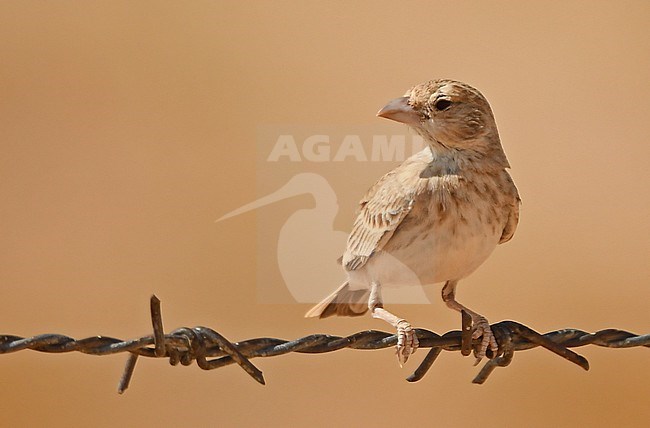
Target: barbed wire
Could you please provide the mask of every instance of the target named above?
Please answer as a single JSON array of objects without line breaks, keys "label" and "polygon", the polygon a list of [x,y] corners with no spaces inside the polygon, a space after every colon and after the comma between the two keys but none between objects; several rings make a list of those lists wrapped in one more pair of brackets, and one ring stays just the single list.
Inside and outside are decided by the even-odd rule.
[{"label": "barbed wire", "polygon": [[[262,372],[249,361],[253,358],[278,356],[293,352],[314,354],[331,352],[346,348],[366,350],[385,349],[397,345],[397,335],[381,331],[367,330],[343,337],[324,334],[314,334],[290,341],[276,338],[256,338],[233,343],[217,332],[207,327],[179,328],[168,334],[164,334],[160,301],[154,294],[150,301],[153,334],[130,340],[124,340],[103,336],[96,336],[77,340],[61,334],[44,334],[27,338],[11,335],[0,335],[0,355],[28,349],[49,353],[79,352],[92,355],[109,355],[126,352],[130,354],[118,386],[118,393],[123,393],[129,386],[138,357],[168,358],[171,365],[191,365],[194,360],[201,369],[210,370],[233,364],[237,364],[260,384],[266,384]],[[622,330],[610,329],[589,333],[576,329],[565,329],[541,334],[522,324],[512,321],[503,321],[490,326],[500,347],[496,356],[488,350],[488,361],[480,370],[472,383],[483,384],[496,367],[504,367],[510,364],[515,352],[541,346],[588,371],[590,365],[586,359],[568,348],[590,345],[613,348],[650,347],[650,334],[638,335]],[[478,350],[481,341],[471,339],[471,316],[462,312],[462,329],[448,332],[442,335],[423,329],[415,329],[421,348],[431,348],[415,371],[406,379],[410,382],[415,382],[423,378],[442,351],[459,351],[466,356]]]}]

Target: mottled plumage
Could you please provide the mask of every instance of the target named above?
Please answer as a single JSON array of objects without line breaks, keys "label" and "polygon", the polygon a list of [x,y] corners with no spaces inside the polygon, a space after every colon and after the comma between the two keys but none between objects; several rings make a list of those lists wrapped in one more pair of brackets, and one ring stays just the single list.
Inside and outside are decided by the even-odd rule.
[{"label": "mottled plumage", "polygon": [[403,363],[417,347],[417,339],[408,323],[384,310],[381,300],[381,287],[424,285],[444,282],[443,299],[453,309],[466,310],[472,315],[475,327],[474,337],[484,337],[478,358],[483,356],[488,345],[496,352],[496,344],[485,319],[456,302],[454,291],[457,282],[471,273],[486,260],[496,246],[511,239],[517,226],[520,202],[517,190],[506,169],[509,165],[501,146],[495,122],[488,102],[477,90],[463,83],[449,80],[435,80],[413,87],[404,97],[394,100],[377,114],[407,124],[423,137],[429,146],[382,177],[363,197],[341,261],[349,280],[309,312],[306,316],[361,315],[369,308],[375,317],[386,320],[399,329],[398,357]]}]

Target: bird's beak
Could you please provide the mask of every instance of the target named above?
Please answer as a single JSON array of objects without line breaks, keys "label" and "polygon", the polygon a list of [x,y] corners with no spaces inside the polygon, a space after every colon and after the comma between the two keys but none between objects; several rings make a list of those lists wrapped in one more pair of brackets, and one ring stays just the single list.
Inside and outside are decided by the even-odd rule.
[{"label": "bird's beak", "polygon": [[281,200],[286,199],[294,195],[283,192],[284,188],[283,188],[271,194],[244,205],[239,208],[224,215],[214,222],[219,222],[255,209],[268,205]]},{"label": "bird's beak", "polygon": [[409,125],[419,125],[421,121],[421,117],[417,111],[412,106],[408,104],[409,97],[401,97],[392,100],[377,113],[378,117],[386,118],[392,120]]},{"label": "bird's beak", "polygon": [[296,191],[295,186],[290,186],[290,183],[286,183],[283,187],[268,195],[260,198],[224,215],[214,222],[219,222],[256,209],[276,202],[296,196],[303,192]]}]

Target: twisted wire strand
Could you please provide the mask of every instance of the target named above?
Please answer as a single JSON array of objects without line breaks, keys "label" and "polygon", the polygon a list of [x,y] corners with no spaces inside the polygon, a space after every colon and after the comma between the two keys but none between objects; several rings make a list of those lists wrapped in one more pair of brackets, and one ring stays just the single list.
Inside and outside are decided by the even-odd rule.
[{"label": "twisted wire strand", "polygon": [[[366,330],[345,337],[323,334],[314,334],[293,340],[286,340],[274,338],[256,338],[233,343],[217,332],[207,327],[179,328],[168,334],[164,333],[159,299],[153,295],[150,304],[153,334],[130,340],[123,340],[105,336],[95,336],[77,340],[61,334],[43,334],[27,338],[11,335],[0,335],[0,355],[29,349],[49,353],[79,352],[92,355],[109,355],[126,352],[130,354],[117,391],[121,394],[128,388],[138,357],[168,358],[171,365],[191,365],[194,360],[201,369],[210,370],[236,363],[260,384],[265,383],[262,372],[250,362],[251,358],[276,356],[294,352],[313,354],[331,352],[346,348],[365,350],[376,350],[396,346],[398,335],[376,330]],[[565,329],[541,334],[522,324],[512,321],[503,321],[490,326],[500,347],[496,356],[488,350],[488,360],[474,379],[473,383],[483,384],[495,368],[507,366],[512,360],[515,351],[525,350],[541,346],[588,371],[590,365],[585,358],[569,349],[589,345],[612,348],[650,347],[650,334],[638,335],[623,330],[609,329],[591,333],[576,329]],[[422,379],[442,351],[460,351],[465,356],[477,351],[480,341],[471,339],[471,317],[463,312],[462,330],[456,330],[440,335],[425,329],[415,329],[421,348],[431,348],[418,367],[407,379],[410,383]]]}]

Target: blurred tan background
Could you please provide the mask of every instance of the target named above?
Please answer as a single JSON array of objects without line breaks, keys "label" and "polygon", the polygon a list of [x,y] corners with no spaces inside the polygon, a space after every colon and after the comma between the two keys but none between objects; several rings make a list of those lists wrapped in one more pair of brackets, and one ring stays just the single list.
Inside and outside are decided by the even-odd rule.
[{"label": "blurred tan background", "polygon": [[[99,334],[128,339],[149,332],[148,297],[155,292],[162,300],[166,328],[207,324],[233,340],[264,336],[294,338],[316,332],[343,334],[387,326],[369,317],[319,321],[302,319],[308,304],[258,304],[255,287],[256,215],[285,217],[311,202],[304,196],[222,224],[213,223],[220,215],[255,198],[256,127],[266,124],[380,124],[373,114],[385,103],[412,85],[431,78],[450,77],[476,85],[490,100],[524,205],[518,234],[459,288],[460,300],[495,321],[512,318],[543,332],[571,326],[590,331],[612,327],[650,333],[650,201],[648,160],[650,156],[650,5],[647,1],[537,2],[496,1],[348,2],[82,2],[2,1],[0,9],[0,332],[27,336],[54,331],[78,338]],[[593,366],[588,373],[540,349],[518,353],[510,367],[496,371],[483,387],[469,383],[477,371],[470,359],[446,352],[418,385],[403,381],[424,353],[400,370],[392,352],[342,351],[324,356],[294,355],[253,361],[265,374],[268,385],[262,388],[235,366],[206,373],[195,367],[170,367],[164,360],[141,360],[128,393],[119,397],[114,391],[126,356],[47,355],[29,351],[0,356],[0,410],[2,426],[298,426],[423,424],[441,426],[644,426],[650,417],[649,349],[614,350],[591,347],[580,349]],[[430,305],[397,305],[392,308],[414,324],[440,332],[458,328],[458,317],[437,301]],[[344,203],[335,222],[338,230],[349,230],[355,206]],[[371,182],[352,182],[350,192],[359,198]]]}]

